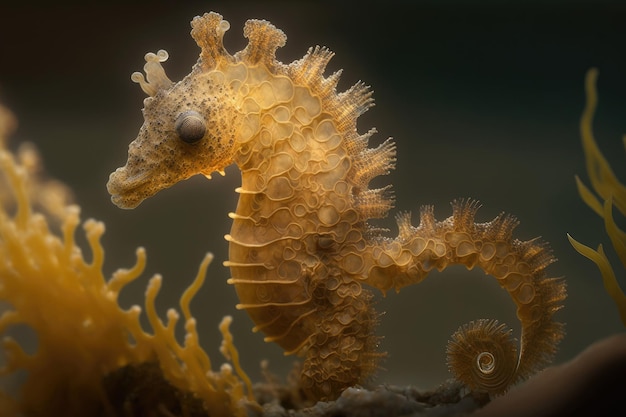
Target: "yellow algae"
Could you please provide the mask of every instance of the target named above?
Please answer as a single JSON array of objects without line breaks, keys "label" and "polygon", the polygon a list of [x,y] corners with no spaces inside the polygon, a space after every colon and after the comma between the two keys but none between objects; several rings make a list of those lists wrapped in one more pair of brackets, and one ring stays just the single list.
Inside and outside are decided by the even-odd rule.
[{"label": "yellow algae", "polygon": [[[16,152],[16,157],[20,165],[26,172],[24,180],[27,184],[24,189],[28,192],[30,204],[37,209],[48,215],[57,222],[64,217],[65,208],[73,199],[71,189],[61,182],[47,177],[38,150],[32,143],[25,142],[20,144]],[[17,121],[14,115],[4,107],[0,106],[0,148],[7,148],[8,136],[17,128]],[[13,210],[17,201],[12,194],[10,185],[5,176],[0,176],[0,204],[7,210]]]},{"label": "yellow algae", "polygon": [[[143,248],[137,249],[137,261],[131,268],[117,270],[108,281],[102,273],[105,252],[100,240],[105,230],[104,223],[89,219],[83,224],[91,256],[85,256],[75,241],[75,233],[80,222],[78,205],[65,205],[60,212],[57,206],[62,200],[42,204],[43,209],[38,211],[33,207],[32,193],[34,188],[46,189],[49,185],[29,176],[39,165],[38,159],[30,166],[0,145],[0,177],[6,186],[0,208],[0,300],[9,306],[0,319],[0,334],[6,334],[14,325],[26,325],[35,331],[38,342],[32,355],[16,340],[5,335],[3,346],[6,361],[0,372],[0,378],[7,379],[18,372],[25,371],[26,377],[16,398],[0,391],[0,415],[55,416],[116,415],[116,410],[111,398],[117,376],[121,380],[127,367],[139,369],[146,364],[158,363],[159,371],[172,389],[181,392],[180,398],[191,398],[210,415],[244,415],[246,400],[252,400],[249,380],[241,369],[228,327],[230,317],[220,326],[224,339],[224,349],[233,365],[225,364],[217,371],[211,370],[211,361],[200,345],[195,320],[188,305],[204,281],[207,269],[213,257],[210,253],[206,255],[193,282],[181,298],[180,305],[184,320],[185,336],[182,344],[176,339],[175,329],[180,317],[176,310],[169,309],[165,323],[158,316],[155,305],[162,279],[158,274],[151,279],[146,292],[145,309],[152,332],[143,329],[140,322],[141,307],[135,305],[125,311],[118,305],[120,290],[141,275],[146,265],[146,255]],[[159,403],[159,395],[152,394],[156,402],[153,407],[165,415],[180,413],[190,415],[183,400],[176,410]],[[0,116],[0,134],[8,132],[7,121],[6,110]],[[61,237],[50,230],[49,222],[58,220],[61,224]]]},{"label": "yellow algae", "polygon": [[[576,182],[579,193],[583,201],[596,213],[604,219],[605,229],[617,254],[626,269],[626,233],[618,227],[613,218],[613,206],[623,215],[626,215],[626,186],[619,181],[608,162],[599,149],[594,136],[592,127],[595,110],[597,106],[597,97],[596,82],[598,74],[597,69],[591,68],[586,75],[585,85],[587,102],[581,118],[580,126],[583,149],[585,155],[587,172],[595,194],[576,176]],[[606,291],[613,299],[618,308],[622,322],[626,325],[626,296],[620,286],[613,269],[601,245],[595,250],[577,241],[568,234],[568,238],[575,250],[595,263],[598,267],[601,273]],[[623,136],[623,141],[626,149],[626,136]]]}]

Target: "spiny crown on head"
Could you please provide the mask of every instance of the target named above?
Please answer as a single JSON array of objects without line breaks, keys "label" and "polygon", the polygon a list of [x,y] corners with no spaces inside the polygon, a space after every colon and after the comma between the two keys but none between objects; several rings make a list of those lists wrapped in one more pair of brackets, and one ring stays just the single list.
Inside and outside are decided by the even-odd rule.
[{"label": "spiny crown on head", "polygon": [[210,174],[216,171],[223,173],[224,168],[232,163],[237,122],[239,114],[234,107],[233,100],[218,73],[210,71],[218,66],[218,49],[222,59],[229,57],[222,45],[222,37],[229,25],[217,15],[211,14],[208,19],[195,18],[192,23],[194,36],[202,50],[200,59],[190,74],[178,83],[173,83],[167,76],[161,63],[168,59],[167,51],[146,54],[145,75],[135,71],[131,77],[149,97],[144,100],[144,122],[135,141],[130,145],[127,164],[111,174],[107,187],[114,203],[123,208],[133,208],[155,193],[195,174],[203,174],[210,178]]},{"label": "spiny crown on head", "polygon": [[144,102],[144,123],[137,138],[130,146],[127,165],[113,172],[107,186],[114,203],[123,208],[132,208],[157,192],[193,175],[200,173],[208,176],[215,171],[221,172],[233,162],[242,112],[235,104],[234,92],[226,87],[223,72],[229,68],[263,66],[273,73],[285,76],[298,85],[307,86],[311,94],[322,101],[325,112],[330,114],[346,148],[353,157],[353,171],[351,175],[367,218],[384,216],[394,202],[387,189],[367,190],[368,183],[374,177],[388,173],[395,165],[395,147],[390,138],[377,148],[368,148],[368,142],[375,129],[360,136],[356,130],[356,118],[373,105],[372,92],[364,83],[359,82],[345,92],[337,93],[336,87],[341,71],[337,71],[326,78],[322,75],[333,53],[324,47],[311,48],[303,58],[286,66],[275,59],[275,52],[287,42],[284,33],[266,21],[250,20],[245,23],[244,34],[249,40],[248,46],[231,56],[223,47],[223,36],[230,26],[219,14],[211,12],[193,19],[191,34],[201,49],[200,57],[190,74],[178,83],[171,83],[161,64],[168,58],[165,51],[146,55],[145,76],[136,72],[131,77],[149,96]]}]

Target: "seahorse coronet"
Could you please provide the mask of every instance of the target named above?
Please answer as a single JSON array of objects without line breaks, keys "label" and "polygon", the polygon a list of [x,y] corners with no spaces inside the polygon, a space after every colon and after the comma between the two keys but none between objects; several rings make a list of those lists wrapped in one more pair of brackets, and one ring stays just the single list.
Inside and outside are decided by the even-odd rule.
[{"label": "seahorse coronet", "polygon": [[[493,276],[514,301],[522,327],[521,343],[514,361],[513,374],[496,388],[482,386],[461,374],[458,378],[471,387],[497,393],[549,363],[563,334],[562,325],[553,318],[566,294],[562,280],[545,277],[545,268],[554,261],[551,251],[541,240],[522,241],[512,238],[518,219],[502,213],[489,222],[475,222],[480,203],[470,199],[459,199],[452,202],[452,216],[438,222],[432,206],[421,206],[418,226],[412,226],[408,212],[397,216],[398,237],[386,237],[387,231],[368,223],[371,219],[385,217],[395,202],[389,185],[370,189],[372,179],[389,173],[396,164],[396,147],[391,137],[374,147],[369,143],[376,129],[360,135],[355,124],[359,116],[373,105],[372,90],[361,80],[344,92],[335,91],[341,71],[325,76],[325,68],[334,53],[324,47],[309,48],[302,58],[286,65],[276,60],[276,50],[287,42],[285,34],[265,20],[249,20],[243,29],[249,45],[232,56],[223,46],[223,35],[230,26],[217,12],[193,18],[191,34],[202,51],[190,74],[178,83],[169,83],[161,64],[166,54],[151,56],[146,65],[146,77],[135,77],[149,97],[144,103],[144,122],[136,139],[130,144],[127,164],[111,174],[107,187],[115,204],[130,209],[161,190],[198,173],[208,176],[234,163],[242,172],[242,185],[235,190],[240,196],[228,236],[230,280],[240,299],[237,309],[245,309],[267,340],[279,344],[287,353],[304,356],[300,386],[311,399],[334,399],[346,388],[368,381],[377,369],[379,337],[373,331],[380,318],[372,305],[373,294],[363,283],[384,293],[423,281],[432,269],[442,270],[453,263],[478,268]],[[486,368],[499,356],[487,353],[469,362]],[[189,129],[181,132],[181,115],[193,115]],[[499,361],[488,375],[499,375]],[[485,332],[501,340],[498,332]],[[500,327],[487,323],[488,331]]]}]

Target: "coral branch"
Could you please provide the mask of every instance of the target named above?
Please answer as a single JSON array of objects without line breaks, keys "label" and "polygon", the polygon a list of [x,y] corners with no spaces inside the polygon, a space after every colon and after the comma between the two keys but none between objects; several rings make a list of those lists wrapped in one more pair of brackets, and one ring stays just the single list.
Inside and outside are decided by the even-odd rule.
[{"label": "coral branch", "polygon": [[[131,394],[134,387],[125,387],[126,373],[131,372],[144,378],[153,378],[156,371],[164,381],[161,385],[151,382],[144,390],[158,390],[154,393],[142,392],[147,397],[155,396],[157,401],[146,403],[139,413],[174,414],[199,402],[207,414],[219,416],[245,415],[245,401],[253,401],[249,379],[245,377],[248,394],[244,396],[244,381],[227,370],[227,364],[218,372],[212,372],[210,359],[200,345],[195,323],[189,305],[204,281],[212,254],[205,257],[194,280],[181,299],[186,335],[182,346],[174,336],[179,314],[174,309],[168,310],[166,326],[158,316],[155,301],[161,282],[161,276],[153,277],[147,289],[145,307],[153,335],[146,332],[139,323],[141,309],[138,305],[124,311],[117,303],[120,290],[141,276],[146,264],[145,250],[138,248],[136,264],[128,269],[119,269],[108,282],[102,272],[105,252],[100,240],[105,230],[104,223],[89,219],[83,224],[91,254],[91,262],[85,258],[74,236],[80,222],[78,206],[65,206],[61,220],[62,237],[50,232],[48,221],[56,219],[50,209],[46,215],[32,208],[31,187],[47,187],[29,175],[29,171],[9,152],[0,147],[0,178],[10,185],[12,200],[0,206],[0,300],[11,306],[0,316],[0,334],[18,324],[28,326],[36,332],[38,341],[35,353],[29,356],[19,340],[4,338],[3,347],[7,361],[0,374],[4,378],[22,370],[27,371],[27,377],[16,400],[0,391],[0,411],[15,410],[25,415],[42,416],[74,416],[95,415],[103,410],[110,415],[117,406],[126,411],[135,405]],[[178,404],[167,404],[155,393],[163,387],[180,392],[172,397]],[[245,376],[238,362],[231,335],[224,333],[239,376]],[[7,209],[9,202],[18,209],[11,215]],[[125,399],[117,404],[119,394]],[[0,117],[0,132],[4,131]]]}]

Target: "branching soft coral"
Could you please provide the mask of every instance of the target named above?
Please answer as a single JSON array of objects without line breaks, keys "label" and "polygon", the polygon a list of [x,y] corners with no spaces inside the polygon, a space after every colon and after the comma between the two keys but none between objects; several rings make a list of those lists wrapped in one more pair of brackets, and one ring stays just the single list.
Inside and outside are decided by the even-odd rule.
[{"label": "branching soft coral", "polygon": [[[614,206],[622,215],[626,215],[626,186],[619,181],[613,172],[609,164],[599,149],[595,140],[592,129],[593,118],[597,104],[596,80],[598,75],[597,69],[593,68],[588,71],[585,82],[587,101],[580,124],[583,148],[585,155],[587,172],[595,194],[576,176],[576,181],[579,193],[584,202],[604,220],[606,232],[625,269],[626,267],[626,233],[618,227],[614,220],[612,211]],[[620,287],[612,267],[603,249],[602,244],[595,250],[577,241],[568,234],[568,238],[573,247],[582,255],[596,263],[602,275],[605,288],[614,301],[618,308],[622,322],[626,325],[626,296]],[[626,149],[626,135],[623,140]]]},{"label": "branching soft coral", "polygon": [[[151,279],[147,289],[145,307],[153,334],[143,331],[139,321],[141,308],[136,305],[125,311],[118,306],[118,294],[129,283],[141,275],[147,262],[144,248],[137,249],[137,262],[132,268],[119,270],[107,281],[103,274],[104,250],[99,241],[105,229],[104,223],[89,219],[83,225],[89,244],[91,259],[87,260],[73,238],[79,221],[79,206],[65,206],[60,216],[62,237],[51,232],[47,222],[60,212],[51,206],[59,201],[42,201],[44,214],[34,211],[31,198],[32,187],[46,187],[29,176],[30,169],[0,145],[0,176],[11,189],[14,206],[12,212],[3,204],[0,209],[0,300],[8,302],[11,308],[0,317],[0,335],[16,324],[28,325],[36,332],[38,340],[36,352],[30,356],[16,340],[5,337],[3,345],[7,362],[0,375],[6,376],[21,370],[27,371],[27,378],[20,390],[19,399],[0,392],[0,414],[22,413],[28,416],[51,416],[116,415],[112,400],[111,379],[115,388],[115,376],[128,367],[140,369],[146,364],[156,364],[168,386],[199,404],[210,415],[240,415],[244,413],[245,399],[251,399],[250,381],[241,369],[228,327],[231,319],[226,317],[220,327],[224,338],[223,351],[231,361],[236,371],[227,363],[217,372],[212,371],[211,362],[199,343],[195,320],[191,315],[189,304],[203,282],[213,255],[206,255],[192,284],[183,295],[180,302],[186,334],[183,345],[175,338],[175,328],[180,316],[173,308],[168,311],[166,324],[159,318],[154,304],[163,279],[157,275]],[[176,405],[177,409],[167,409],[156,394],[154,407],[164,413],[190,415],[183,400]],[[5,109],[0,114],[0,135],[8,132],[9,113]],[[122,404],[127,410],[134,404]]]}]

